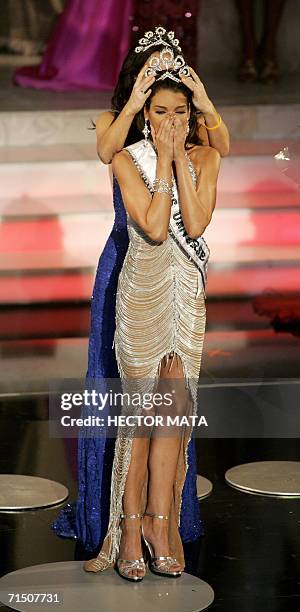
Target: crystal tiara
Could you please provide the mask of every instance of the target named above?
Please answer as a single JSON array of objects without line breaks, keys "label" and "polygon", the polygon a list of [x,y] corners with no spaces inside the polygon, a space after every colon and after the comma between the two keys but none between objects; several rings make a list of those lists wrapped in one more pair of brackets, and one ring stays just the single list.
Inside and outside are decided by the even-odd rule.
[{"label": "crystal tiara", "polygon": [[174,54],[172,48],[166,47],[160,51],[159,57],[153,57],[150,59],[149,66],[145,71],[145,76],[155,75],[155,76],[161,72],[164,72],[155,80],[163,80],[169,78],[177,82],[181,82],[181,79],[176,74],[185,76],[189,76],[190,74],[189,68],[186,64],[184,59],[182,55],[177,55],[174,59]]},{"label": "crystal tiara", "polygon": [[138,41],[139,45],[135,48],[135,52],[138,53],[142,52],[153,46],[158,45],[164,44],[165,46],[174,47],[177,51],[181,52],[181,48],[179,45],[179,40],[173,36],[175,36],[174,31],[166,32],[166,29],[161,26],[156,27],[154,32],[150,31],[145,32],[144,36]]}]

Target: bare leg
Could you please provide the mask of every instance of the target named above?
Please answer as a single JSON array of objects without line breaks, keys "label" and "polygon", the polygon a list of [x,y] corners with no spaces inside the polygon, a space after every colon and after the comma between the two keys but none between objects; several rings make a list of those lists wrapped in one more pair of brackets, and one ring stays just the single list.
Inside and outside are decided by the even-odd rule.
[{"label": "bare leg", "polygon": [[[168,514],[170,505],[172,492],[181,440],[179,435],[170,437],[162,436],[156,438],[142,437],[133,438],[131,459],[126,481],[123,499],[124,513],[136,513],[140,511],[142,490],[148,465],[149,471],[148,501],[146,510],[160,514]],[[140,523],[139,519],[123,519],[121,524],[122,528],[119,557],[127,559],[137,559],[142,557]],[[143,520],[145,536],[154,546],[156,555],[169,555],[168,536],[168,522],[146,516]],[[163,358],[160,373],[160,379],[173,379],[178,378],[183,380],[184,376],[180,358],[176,355],[174,359]],[[177,403],[181,412],[185,413],[185,407],[184,403],[187,399],[187,393],[184,389],[182,396],[176,395]],[[127,574],[130,576],[143,575],[143,570],[134,569]],[[179,563],[172,566],[172,570],[182,570],[184,569]]]},{"label": "bare leg", "polygon": [[236,0],[236,5],[239,12],[240,19],[240,23],[242,39],[243,55],[245,59],[250,59],[254,60],[255,56],[255,48],[256,44],[255,41],[254,18],[254,0]]},{"label": "bare leg", "polygon": [[[149,475],[148,498],[146,510],[152,513],[159,514],[169,514],[172,491],[175,477],[179,451],[181,443],[180,435],[168,437],[164,436],[151,438],[149,454]],[[150,541],[154,548],[156,556],[164,556],[169,555],[168,532],[168,522],[164,520],[159,519],[145,515],[143,518],[143,526],[146,539]],[[161,370],[161,378],[179,378],[184,379],[182,366],[180,358],[176,355],[171,367],[166,359]],[[186,413],[185,403],[190,401],[186,390],[182,388],[182,395],[176,398],[179,404],[177,413]],[[183,571],[184,567],[180,563],[172,564],[170,569],[175,571],[179,570]]]},{"label": "bare leg", "polygon": [[276,41],[278,29],[280,21],[282,15],[282,11],[286,0],[265,0],[265,11],[264,30],[262,40],[260,46],[263,57],[265,60],[269,60],[276,61]]},{"label": "bare leg", "polygon": [[[132,451],[130,464],[127,476],[123,499],[123,505],[124,513],[135,513],[140,512],[141,496],[144,480],[146,476],[148,456],[149,452],[149,438],[145,437],[135,437],[132,442]],[[140,519],[122,519],[121,525],[122,533],[120,545],[119,557],[123,559],[137,559],[142,557],[141,538]],[[134,569],[128,572],[128,576],[143,576],[143,571],[138,569]]]},{"label": "bare leg", "polygon": [[276,41],[278,29],[282,12],[286,0],[266,0],[265,3],[264,29],[261,42],[260,43],[257,52],[260,71],[260,80],[265,83],[277,81],[280,73],[276,53]]},{"label": "bare leg", "polygon": [[254,0],[236,0],[236,5],[239,13],[240,21],[240,27],[242,47],[242,57],[237,75],[240,81],[252,81],[257,79],[257,73],[255,63],[255,58],[256,42],[254,22]]}]

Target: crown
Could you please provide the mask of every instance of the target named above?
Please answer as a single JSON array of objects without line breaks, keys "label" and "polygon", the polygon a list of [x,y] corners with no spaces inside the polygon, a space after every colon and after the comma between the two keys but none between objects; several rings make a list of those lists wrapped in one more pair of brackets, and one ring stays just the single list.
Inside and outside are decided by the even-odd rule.
[{"label": "crown", "polygon": [[177,50],[181,52],[181,48],[179,45],[179,40],[173,36],[175,36],[174,31],[166,32],[166,29],[161,26],[155,27],[155,32],[149,31],[145,32],[144,36],[138,40],[139,46],[135,47],[135,52],[138,53],[142,52],[153,46],[162,44],[167,45],[172,48],[172,46]]},{"label": "crown", "polygon": [[181,82],[181,80],[176,74],[185,76],[189,76],[190,74],[189,68],[186,64],[184,59],[182,55],[177,55],[174,59],[174,53],[172,49],[166,46],[164,49],[160,51],[159,57],[153,57],[150,59],[149,66],[145,72],[145,76],[149,76],[154,74],[155,76],[161,72],[164,72],[155,80],[164,80],[165,78],[169,78],[177,82]]}]

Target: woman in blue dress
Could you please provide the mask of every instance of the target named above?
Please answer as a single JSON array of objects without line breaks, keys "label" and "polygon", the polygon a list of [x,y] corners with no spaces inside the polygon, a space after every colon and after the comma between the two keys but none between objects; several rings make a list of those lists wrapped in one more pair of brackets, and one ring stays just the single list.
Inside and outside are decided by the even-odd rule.
[{"label": "woman in blue dress", "polygon": [[[76,501],[64,507],[52,527],[59,536],[78,539],[86,551],[95,554],[101,549],[109,524],[112,469],[115,451],[115,439],[108,437],[91,437],[83,436],[78,438],[78,496]],[[93,290],[91,308],[91,325],[88,352],[88,366],[86,377],[89,381],[105,378],[118,378],[120,374],[117,363],[114,342],[116,323],[116,300],[119,277],[129,245],[127,215],[118,182],[113,176],[113,198],[115,213],[115,222],[99,261]],[[165,29],[160,35],[163,42],[137,53],[132,48],[124,61],[112,101],[112,110],[101,114],[96,124],[99,157],[105,163],[110,163],[114,155],[125,147],[141,141],[141,132],[136,123],[135,118],[151,94],[151,87],[155,81],[155,75],[145,76],[145,71],[151,60],[159,52],[171,43]],[[202,141],[215,148],[222,155],[228,154],[228,131],[207,95],[201,81],[190,67],[190,76],[182,76],[181,80],[191,92],[194,108],[199,111],[199,133],[208,128],[209,139],[203,136]],[[183,543],[194,540],[204,533],[196,491],[196,459],[194,438],[191,438],[188,448],[188,467],[182,493],[179,534]],[[127,564],[128,579],[140,579],[144,575],[140,566]],[[104,565],[88,564],[84,568],[91,572],[105,569]],[[173,575],[180,575],[178,565],[172,563]],[[169,568],[165,567],[165,575],[172,575]],[[202,128],[204,118],[206,128]]]}]

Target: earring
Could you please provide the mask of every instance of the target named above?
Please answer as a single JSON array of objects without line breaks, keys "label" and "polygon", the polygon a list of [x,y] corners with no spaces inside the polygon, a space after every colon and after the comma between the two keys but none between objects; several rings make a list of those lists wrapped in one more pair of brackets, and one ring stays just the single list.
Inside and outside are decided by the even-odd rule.
[{"label": "earring", "polygon": [[148,127],[147,123],[147,119],[145,119],[145,122],[144,127],[142,131],[144,135],[144,145],[145,147],[148,143],[148,136],[150,133],[150,129]]},{"label": "earring", "polygon": [[190,130],[189,119],[187,119],[186,130],[186,131],[187,136]]}]

